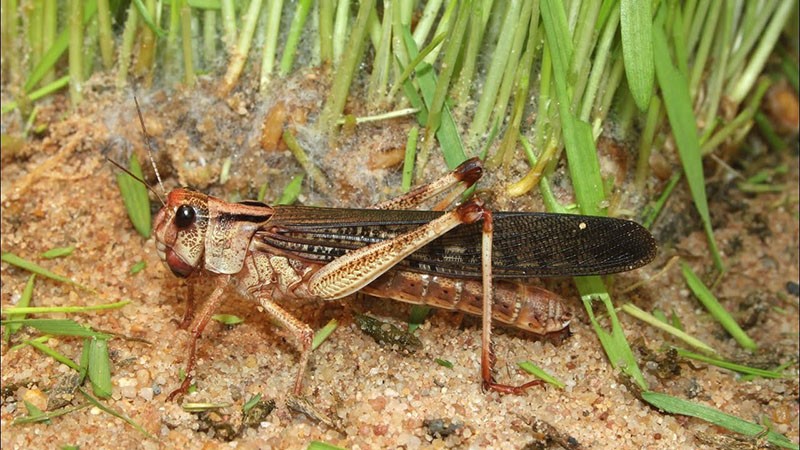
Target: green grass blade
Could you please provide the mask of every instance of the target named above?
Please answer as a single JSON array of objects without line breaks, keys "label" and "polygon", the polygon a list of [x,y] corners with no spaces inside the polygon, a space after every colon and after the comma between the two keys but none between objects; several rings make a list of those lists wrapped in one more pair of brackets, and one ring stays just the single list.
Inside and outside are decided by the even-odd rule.
[{"label": "green grass blade", "polygon": [[95,331],[87,327],[83,326],[72,320],[66,319],[24,319],[22,320],[4,320],[0,322],[4,325],[14,323],[21,323],[22,325],[29,326],[47,334],[83,337],[108,338],[109,335]]},{"label": "green grass blade", "polygon": [[61,282],[72,285],[92,293],[96,292],[92,289],[82,285],[66,277],[50,271],[34,263],[9,252],[4,252],[0,258],[4,262],[18,267],[33,273]]},{"label": "green grass blade", "polygon": [[767,370],[751,367],[717,358],[707,356],[688,351],[680,348],[676,348],[679,356],[710,364],[722,368],[734,371],[742,374],[772,379],[783,378],[783,374],[774,370]]},{"label": "green grass blade", "polygon": [[48,259],[52,259],[71,255],[74,252],[75,248],[74,246],[70,246],[66,247],[61,247],[53,248],[39,255],[43,258]]},{"label": "green grass blade", "polygon": [[411,189],[414,168],[414,164],[417,148],[417,142],[419,134],[419,129],[417,126],[413,126],[409,132],[406,145],[402,176],[402,181],[401,186],[402,192],[407,192]]},{"label": "green grass blade", "polygon": [[529,361],[524,361],[516,363],[520,368],[540,379],[562,390],[566,384],[546,372],[542,369]]},{"label": "green grass blade", "polygon": [[317,348],[335,331],[338,326],[338,321],[335,319],[331,319],[325,326],[316,332],[314,337],[312,341],[312,350],[315,350]]},{"label": "green grass blade", "polygon": [[294,176],[284,189],[282,193],[280,198],[277,203],[279,205],[290,205],[294,203],[298,198],[302,188],[302,183],[304,178],[304,174],[301,174]]},{"label": "green grass blade", "polygon": [[[39,63],[32,71],[25,84],[23,90],[29,93],[55,65],[67,49],[69,41],[69,29],[67,28],[60,33],[51,46],[44,55]],[[96,0],[89,0],[84,4],[83,15],[83,26],[87,25],[93,18],[97,11],[97,4]]]},{"label": "green grass blade", "polygon": [[713,259],[717,270],[724,271],[724,266],[715,240],[708,208],[698,135],[687,79],[672,63],[669,57],[670,53],[666,37],[661,26],[657,25],[654,29],[654,41],[656,54],[660,55],[655,61],[656,74],[663,100],[690,190],[696,208],[702,220]]},{"label": "green grass blade", "polygon": [[432,308],[428,306],[422,305],[413,305],[410,312],[408,320],[408,327],[407,329],[408,333],[413,333],[418,327],[422,325],[429,314]]},{"label": "green grass blade", "polygon": [[660,320],[644,311],[629,302],[621,307],[622,310],[632,316],[666,332],[694,347],[709,354],[715,354],[716,352],[712,347],[687,333],[665,322]]},{"label": "green grass blade", "polygon": [[[443,106],[440,125],[436,133],[446,164],[452,169],[465,160],[466,156],[459,132],[449,108],[446,102]],[[430,106],[436,89],[437,82],[434,68],[426,63],[422,62],[417,66],[416,74],[420,89],[425,105]],[[417,57],[417,50],[413,38],[407,28],[403,28],[403,36],[408,52],[412,59]],[[417,167],[418,176],[425,167],[425,158],[420,155]],[[411,103],[414,107],[418,107],[415,103]]]},{"label": "green grass blade", "polygon": [[[36,274],[31,274],[25,286],[18,302],[16,308],[24,308],[28,307],[31,301]],[[4,333],[4,339],[7,343],[11,335],[15,333],[21,328],[22,324],[20,323],[15,323],[7,325]],[[18,310],[10,314],[9,312],[3,311],[3,315],[8,315],[8,320],[24,320],[26,313]]]},{"label": "green grass blade", "polygon": [[35,405],[26,400],[22,400],[28,412],[28,416],[27,417],[33,421],[39,422],[43,422],[49,425],[52,423],[49,418],[46,418],[43,411]]},{"label": "green grass blade", "polygon": [[138,180],[127,173],[121,172],[116,175],[118,186],[129,217],[134,227],[140,235],[146,239],[150,238],[151,232],[151,218],[150,205],[147,187],[139,180],[144,180],[142,169],[135,155],[132,152],[129,163],[129,171],[140,179]]},{"label": "green grass blade", "polygon": [[[575,280],[577,286],[593,327],[603,347],[612,366],[620,369],[627,374],[643,389],[647,389],[647,384],[623,331],[611,299],[600,277],[582,277]],[[594,314],[593,307],[593,299],[600,299],[605,307],[611,326],[611,331],[609,332],[602,328]]]},{"label": "green grass blade", "polygon": [[651,2],[635,0],[620,0],[620,26],[624,64],[628,86],[639,110],[646,111],[652,95],[655,75],[654,74]]},{"label": "green grass blade", "polygon": [[61,363],[66,365],[71,368],[79,372],[81,367],[69,358],[57,351],[51,347],[43,343],[33,340],[24,342],[34,348],[35,348],[50,357]]},{"label": "green grass blade", "polygon": [[294,157],[309,176],[315,187],[319,190],[325,193],[329,193],[329,183],[324,173],[313,163],[290,130],[288,129],[283,132],[282,137],[283,141],[287,146]]},{"label": "green grass blade", "polygon": [[137,9],[140,16],[147,27],[160,38],[164,38],[166,35],[164,31],[156,24],[152,17],[147,8],[144,4],[142,0],[132,0],[134,5]]},{"label": "green grass blade", "polygon": [[292,20],[282,56],[280,64],[279,73],[282,77],[288,74],[291,69],[303,29],[313,3],[311,0],[301,0],[297,2],[295,13]]},{"label": "green grass blade", "polygon": [[344,448],[335,446],[334,445],[319,441],[312,441],[305,450],[345,450]]},{"label": "green grass blade", "polygon": [[339,118],[342,114],[356,70],[361,61],[368,32],[368,20],[371,12],[375,6],[375,0],[365,0],[360,3],[356,19],[351,29],[351,33],[347,45],[347,49],[335,70],[329,97],[326,101],[319,118],[319,127],[328,132],[332,132]]},{"label": "green grass blade", "polygon": [[85,345],[89,345],[88,370],[88,377],[92,385],[93,393],[100,398],[110,398],[112,391],[112,386],[110,374],[110,365],[107,339],[98,338],[85,340]]},{"label": "green grass blade", "polygon": [[78,389],[84,397],[93,405],[105,412],[124,421],[149,438],[158,442],[158,438],[152,435],[145,430],[138,424],[128,417],[110,408],[89,394],[81,388]]},{"label": "green grass blade", "polygon": [[212,320],[214,320],[228,327],[239,324],[244,322],[244,319],[238,316],[229,314],[216,314],[212,316]]},{"label": "green grass blade", "polygon": [[129,272],[132,276],[140,272],[145,269],[147,265],[145,261],[140,261],[136,263],[130,268]]},{"label": "green grass blade", "polygon": [[[658,392],[645,391],[641,393],[643,399],[652,405],[670,414],[679,414],[698,418],[729,430],[749,436],[756,437],[768,430],[764,426],[738,418],[713,408]],[[775,432],[769,431],[764,437],[771,443],[784,448],[795,449],[800,448],[784,436]]]},{"label": "green grass blade", "polygon": [[27,416],[14,419],[12,423],[13,425],[33,423],[45,422],[53,418],[68,414],[85,408],[89,406],[89,403],[76,406],[63,408],[44,413],[40,416],[32,417],[34,416]]},{"label": "green grass blade", "polygon": [[737,342],[739,345],[748,350],[755,350],[757,347],[756,343],[744,332],[732,316],[725,309],[711,292],[695,274],[689,266],[682,262],[681,265],[683,275],[688,285],[698,299],[712,315]]},{"label": "green grass blade", "polygon": [[67,313],[80,313],[85,312],[118,309],[130,303],[130,300],[124,300],[118,302],[98,305],[78,306],[56,306],[34,307],[28,307],[16,306],[2,309],[2,315],[25,314]]},{"label": "green grass blade", "polygon": [[571,103],[567,81],[569,77],[567,64],[571,57],[571,47],[562,41],[565,39],[570,40],[568,30],[564,29],[566,20],[560,3],[550,0],[542,1],[542,18],[546,35],[546,43],[551,52],[555,85],[564,142],[570,175],[581,212],[587,215],[606,215],[603,206],[605,198],[597,153],[594,143],[591,126],[587,123],[576,118],[568,108]]}]

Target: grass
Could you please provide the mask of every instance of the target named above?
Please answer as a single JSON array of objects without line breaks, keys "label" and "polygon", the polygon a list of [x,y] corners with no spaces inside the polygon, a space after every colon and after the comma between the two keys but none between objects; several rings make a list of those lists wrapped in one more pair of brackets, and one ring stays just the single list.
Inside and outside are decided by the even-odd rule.
[{"label": "grass", "polygon": [[[330,66],[332,86],[316,125],[335,142],[347,103],[364,94],[371,116],[412,106],[418,122],[408,137],[401,189],[406,190],[426,175],[433,152],[440,152],[449,168],[478,153],[509,179],[505,196],[540,195],[550,211],[613,216],[621,210],[642,210],[641,203],[627,202],[600,170],[597,141],[601,134],[636,140],[635,194],[650,201],[648,214],[637,214],[651,228],[673,192],[685,181],[705,232],[709,259],[717,273],[725,272],[725,261],[718,247],[709,211],[703,160],[721,146],[740,145],[754,122],[766,134],[776,152],[783,147],[758,109],[772,80],[762,76],[772,54],[779,54],[779,68],[769,76],[786,78],[797,92],[796,56],[778,43],[786,25],[797,12],[796,2],[658,2],[644,6],[632,0],[563,3],[555,0],[522,1],[465,0],[458,2],[426,1],[416,7],[414,1],[396,0],[380,8],[375,0],[360,1],[357,8],[333,0],[286,2],[174,1],[135,0],[128,5],[104,0],[74,1],[60,11],[50,2],[25,10],[14,0],[3,0],[3,11],[21,11],[2,15],[3,84],[14,99],[2,105],[2,114],[33,115],[35,104],[68,87],[72,107],[80,108],[86,80],[99,71],[114,72],[117,86],[161,84],[190,90],[202,72],[218,79],[217,92],[222,98],[243,88],[244,80],[253,73],[263,96],[275,78],[292,76],[301,61]],[[647,389],[604,279],[594,277],[576,280],[585,308],[611,365],[630,375],[642,389]],[[283,138],[305,172],[288,183],[278,204],[294,203],[306,182],[326,190],[328,182],[288,129]],[[687,285],[744,349],[756,347],[688,266],[682,266]],[[118,178],[131,219],[142,236],[149,237],[150,217],[146,189],[123,174]],[[656,152],[668,152],[668,142],[674,142],[681,165],[666,183],[654,183],[649,161]],[[574,209],[557,201],[552,188],[553,176],[565,163],[574,193]],[[627,304],[623,310],[701,349],[703,343]],[[8,252],[2,260],[49,278],[94,291]],[[783,187],[758,178],[739,185],[744,192],[769,192]],[[9,313],[9,329],[30,310],[19,308]],[[530,167],[524,178],[506,170],[514,164]],[[100,65],[88,57],[87,45],[98,45]],[[737,111],[733,118],[720,115],[723,107]],[[673,411],[685,406],[672,404],[663,409]]]}]

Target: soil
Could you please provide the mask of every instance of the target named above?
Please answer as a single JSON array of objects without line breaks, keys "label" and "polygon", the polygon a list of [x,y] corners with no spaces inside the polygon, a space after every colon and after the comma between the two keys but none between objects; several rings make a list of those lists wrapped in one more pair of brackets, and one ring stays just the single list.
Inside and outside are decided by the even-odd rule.
[{"label": "soil", "polygon": [[[402,326],[409,314],[408,305],[359,296],[338,302],[285,305],[296,316],[317,330],[334,317],[340,325],[312,355],[305,380],[306,409],[317,410],[317,417],[286,405],[297,368],[298,353],[254,303],[229,295],[219,312],[243,317],[244,323],[228,327],[212,320],[199,343],[194,391],[181,402],[223,404],[212,413],[190,413],[165,397],[178,386],[188,333],[178,328],[189,290],[159,260],[152,240],[137,235],[127,217],[115,179],[120,170],[105,162],[105,156],[124,162],[132,150],[145,162],[145,147],[131,93],[118,93],[108,80],[93,79],[81,108],[71,112],[64,96],[43,104],[28,139],[3,146],[2,185],[2,248],[99,291],[99,296],[41,277],[36,278],[32,306],[89,305],[128,299],[132,302],[119,310],[77,314],[51,314],[121,336],[110,341],[113,395],[103,403],[137,423],[148,435],[93,405],[52,419],[50,424],[12,424],[30,412],[24,401],[47,411],[48,394],[75,372],[22,342],[38,335],[27,327],[2,344],[2,448],[53,448],[71,445],[88,448],[302,448],[315,440],[346,448],[548,448],[707,448],[709,441],[730,448],[729,432],[696,419],[663,413],[647,405],[609,363],[570,280],[548,281],[576,312],[568,337],[545,339],[498,327],[495,334],[498,380],[516,385],[532,378],[515,364],[529,359],[566,385],[562,390],[550,385],[530,389],[523,395],[504,395],[480,390],[480,321],[454,313],[434,312],[416,332],[424,347],[412,355],[378,344],[355,325],[354,315],[366,312]],[[677,256],[711,286],[715,273],[702,229],[683,185],[679,185],[654,229],[661,253],[650,266],[607,279],[616,305],[632,302],[646,311],[660,310],[729,359],[768,369],[789,362],[785,377],[745,379],[728,370],[670,356],[666,346],[686,344],[619,311],[620,320],[652,390],[687,399],[769,427],[797,443],[800,438],[798,422],[798,155],[796,146],[782,153],[732,154],[728,161],[751,161],[743,176],[784,164],[788,171],[773,173],[772,184],[784,187],[776,192],[745,194],[727,168],[709,160],[709,199],[716,238],[728,269],[711,289],[760,347],[754,355],[744,352],[697,301],[682,278],[680,265],[668,263]],[[284,83],[267,100],[245,90],[221,102],[205,84],[189,92],[139,92],[139,101],[167,189],[184,184],[230,200],[253,198],[263,189],[267,202],[274,202],[290,179],[303,171],[278,138],[261,131],[288,123],[328,181],[304,181],[300,204],[362,207],[399,194],[400,174],[395,153],[404,146],[411,118],[345,128],[335,144],[318,135],[313,126],[325,88],[318,73],[310,72]],[[503,197],[501,186],[525,173],[524,166],[488,173],[478,193],[497,209],[532,210],[541,206],[530,196],[515,200]],[[3,309],[16,304],[30,274],[3,262],[1,292]],[[256,394],[275,402],[275,410],[243,426],[241,406]],[[81,357],[82,340],[58,336],[47,344],[76,361]],[[49,260],[38,256],[49,248],[76,246],[71,256]],[[3,134],[19,135],[22,126],[14,114],[3,116]],[[425,178],[432,179],[446,171],[435,150]],[[145,270],[131,275],[132,266],[144,261]],[[226,179],[220,181],[226,159],[231,165]],[[74,393],[73,405],[85,403],[81,394]],[[599,304],[594,309],[608,323]],[[348,112],[362,114],[356,104]]]}]

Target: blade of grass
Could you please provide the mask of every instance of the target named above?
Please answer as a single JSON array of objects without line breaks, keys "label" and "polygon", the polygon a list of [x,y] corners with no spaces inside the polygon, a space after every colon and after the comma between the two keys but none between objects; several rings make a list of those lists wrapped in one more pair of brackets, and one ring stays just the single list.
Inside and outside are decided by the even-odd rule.
[{"label": "blade of grass", "polygon": [[27,416],[15,418],[12,423],[13,425],[45,422],[51,419],[65,415],[88,407],[90,404],[82,404],[77,406],[67,407],[44,413],[40,416]]},{"label": "blade of grass", "polygon": [[283,132],[282,139],[300,165],[309,176],[317,189],[326,194],[330,194],[330,185],[324,173],[313,163],[297,141],[291,130],[287,129]]},{"label": "blade of grass", "polygon": [[277,203],[279,205],[289,205],[294,203],[298,198],[302,188],[302,183],[304,178],[304,174],[301,174],[294,176],[284,189],[282,193],[280,198]]},{"label": "blade of grass", "polygon": [[786,23],[791,16],[792,11],[797,5],[793,2],[788,1],[778,2],[778,7],[772,17],[765,31],[760,37],[759,45],[755,50],[741,76],[736,79],[733,87],[729,89],[730,95],[730,100],[735,103],[741,102],[752,88],[758,77],[762,72],[768,58],[772,53],[772,51]]},{"label": "blade of grass", "polygon": [[48,259],[53,259],[57,258],[71,255],[75,250],[75,246],[69,246],[65,247],[59,247],[53,248],[39,255],[43,258]]},{"label": "blade of grass", "polygon": [[[196,80],[193,60],[192,35],[192,16],[191,9],[188,4],[187,0],[181,0],[179,13],[180,17],[180,26],[182,46],[182,53],[184,65],[184,81],[185,87],[190,88],[193,86]],[[173,8],[175,8],[175,0],[173,0]]]},{"label": "blade of grass", "polygon": [[497,44],[491,53],[491,62],[483,86],[478,106],[468,133],[468,141],[481,138],[488,127],[492,109],[496,102],[497,93],[500,88],[504,71],[505,71],[508,59],[511,55],[511,50],[515,36],[516,26],[522,4],[520,0],[511,0],[508,4],[505,17]]},{"label": "blade of grass", "polygon": [[[524,6],[522,14],[529,26],[527,36],[528,38],[522,56],[515,65],[515,73],[513,77],[513,82],[515,94],[509,123],[499,146],[496,158],[492,158],[492,163],[498,164],[502,161],[506,165],[510,163],[514,155],[520,133],[521,126],[529,96],[530,76],[537,48],[536,43],[540,38],[538,34],[539,11],[537,2],[533,2],[530,8]],[[511,77],[507,77],[503,82],[498,97],[498,102],[495,109],[496,119],[501,120],[505,115],[505,108],[509,99],[510,89],[506,90],[510,84]]]},{"label": "blade of grass", "polygon": [[418,67],[422,62],[427,54],[428,54],[446,38],[445,33],[434,37],[429,44],[419,51],[419,52],[404,69],[399,77],[395,80],[394,84],[390,90],[388,97],[393,98],[400,88],[405,86],[408,79],[414,71],[418,69]]},{"label": "blade of grass", "polygon": [[540,379],[560,389],[564,389],[565,384],[528,360],[516,363],[520,368]]},{"label": "blade of grass", "polygon": [[319,28],[320,50],[320,58],[323,64],[330,64],[333,60],[333,34],[334,12],[334,0],[321,0],[319,3]]},{"label": "blade of grass", "polygon": [[362,59],[368,30],[368,20],[371,12],[375,6],[375,0],[365,0],[360,2],[357,16],[346,47],[348,51],[344,55],[334,73],[330,94],[320,114],[319,125],[325,131],[333,133],[338,119],[342,114],[356,70]]},{"label": "blade of grass", "polygon": [[[25,102],[34,102],[69,85],[69,75],[67,75],[58,79],[28,94],[27,99],[23,100]],[[16,101],[11,101],[2,105],[2,115],[17,108],[20,103]]]},{"label": "blade of grass", "polygon": [[34,263],[9,252],[4,252],[0,258],[2,261],[36,274],[61,282],[74,286],[94,294],[97,295],[96,291],[91,288],[82,285],[66,277],[50,271]]},{"label": "blade of grass", "polygon": [[459,75],[454,90],[454,104],[464,104],[471,99],[470,96],[472,90],[479,52],[483,39],[484,30],[483,26],[484,22],[483,18],[487,16],[486,6],[483,1],[476,1],[472,9],[472,15],[470,23],[469,38],[466,45]]},{"label": "blade of grass", "polygon": [[295,13],[292,20],[282,56],[279,69],[279,74],[283,76],[287,75],[291,69],[303,29],[313,3],[311,0],[299,0],[296,6]]},{"label": "blade of grass", "polygon": [[[23,88],[24,92],[30,92],[55,65],[67,49],[69,44],[70,34],[70,30],[66,27],[58,36],[51,47],[47,51],[42,58],[40,62],[31,72]],[[83,6],[82,17],[82,23],[84,27],[94,16],[97,11],[97,4],[96,0],[87,0]]]},{"label": "blade of grass", "polygon": [[[81,306],[54,306],[32,307],[26,307],[18,306],[5,308],[0,311],[3,315],[24,314],[36,314],[59,313],[80,313],[85,312],[118,309],[130,303],[130,299],[108,304]],[[8,320],[12,320],[10,316]]]},{"label": "blade of grass", "polygon": [[243,404],[242,409],[243,413],[247,413],[249,411],[258,404],[262,397],[263,396],[259,393],[251,397]]},{"label": "blade of grass", "polygon": [[27,400],[22,400],[28,412],[28,417],[35,421],[39,421],[43,422],[48,425],[51,425],[52,423],[49,418],[46,418],[43,411],[35,405]]},{"label": "blade of grass", "polygon": [[[611,46],[617,33],[620,17],[620,8],[611,8],[608,12],[608,17],[603,21],[604,25],[602,29],[599,40],[596,44],[595,54],[586,88],[585,89],[579,116],[581,120],[588,121],[594,104],[597,100],[597,93],[601,85],[606,89],[611,89],[616,90],[616,84],[608,85],[601,83],[601,78],[606,71],[608,66],[614,60],[609,56],[611,53]],[[603,2],[607,4],[611,4],[614,2]]]},{"label": "blade of grass", "polygon": [[[436,135],[446,163],[451,170],[466,159],[466,156],[459,132],[449,108],[445,102],[442,108],[442,115],[440,125]],[[416,75],[424,105],[419,105],[412,102],[412,106],[420,108],[420,113],[427,110],[432,102],[437,83],[435,72],[432,66],[421,61],[416,70]],[[412,60],[417,58],[417,50],[414,43],[413,38],[407,28],[403,28],[403,36],[407,51]],[[422,179],[426,159],[421,150],[418,154],[417,169],[417,176]],[[409,92],[405,90],[407,97]],[[418,113],[418,120],[421,120]]]},{"label": "blade of grass", "polygon": [[646,208],[642,215],[642,225],[646,228],[650,229],[653,225],[660,214],[675,187],[682,177],[683,171],[679,171],[671,177],[660,196],[654,204]]},{"label": "blade of grass", "polygon": [[413,305],[410,312],[408,320],[408,324],[407,333],[413,333],[421,325],[422,325],[430,312],[432,308],[427,306],[421,305]]},{"label": "blade of grass", "polygon": [[235,47],[231,52],[231,58],[228,64],[228,68],[219,89],[219,94],[224,97],[231,91],[237,82],[246,62],[249,52],[252,39],[257,23],[262,4],[262,0],[252,0],[243,18],[244,22],[241,33],[238,36],[238,41]]},{"label": "blade of grass", "polygon": [[426,124],[426,141],[431,142],[440,125],[446,98],[448,93],[452,76],[456,66],[465,32],[469,22],[472,0],[465,0],[460,3],[456,19],[447,34],[447,39],[443,45],[445,50],[440,71],[437,78],[436,87],[430,100],[428,120]]},{"label": "blade of grass", "polygon": [[[32,299],[32,295],[35,281],[36,274],[31,274],[26,283],[16,307],[17,308],[24,308],[28,307]],[[18,331],[22,325],[21,323],[14,323],[6,326],[4,333],[4,339],[7,343],[10,340],[10,336]],[[10,313],[3,310],[3,315],[7,315],[9,320],[25,320],[26,313],[21,311],[17,311]]]},{"label": "blade of grass", "polygon": [[752,125],[752,121],[754,117],[759,110],[762,99],[768,90],[771,84],[771,80],[765,77],[761,79],[757,85],[753,90],[744,109],[732,120],[714,133],[701,145],[700,152],[704,155],[711,153],[718,146],[729,139],[736,139],[737,136],[743,136],[742,131],[747,129]]},{"label": "blade of grass", "polygon": [[151,218],[150,205],[147,188],[140,180],[144,179],[142,169],[134,153],[130,155],[129,168],[130,172],[140,179],[138,180],[123,172],[117,173],[116,177],[118,186],[129,217],[134,227],[140,235],[146,239],[150,238],[151,230]]},{"label": "blade of grass", "polygon": [[83,389],[79,388],[80,393],[93,405],[99,409],[107,413],[124,421],[149,438],[158,442],[158,438],[152,435],[145,430],[137,423],[125,415],[110,408],[89,394]]},{"label": "blade of grass", "polygon": [[693,347],[710,354],[716,354],[715,350],[707,344],[683,331],[647,313],[631,303],[626,303],[620,309],[632,316],[666,332],[685,342]]},{"label": "blade of grass", "polygon": [[413,126],[409,132],[407,140],[402,176],[402,182],[401,186],[402,192],[407,192],[411,189],[414,167],[414,163],[416,155],[417,143],[419,133],[419,129],[417,126]]},{"label": "blade of grass", "polygon": [[276,58],[278,41],[283,4],[283,0],[276,0],[268,2],[267,19],[267,23],[264,29],[264,44],[262,56],[260,79],[260,91],[264,93],[271,80]]},{"label": "blade of grass", "polygon": [[22,325],[29,326],[47,334],[82,337],[109,338],[108,334],[97,332],[87,327],[83,326],[72,320],[66,319],[24,319],[22,320],[4,320],[0,322],[4,325],[15,323],[21,323]]},{"label": "blade of grass", "polygon": [[736,341],[739,345],[748,350],[755,350],[757,347],[756,343],[744,332],[732,316],[728,313],[711,292],[695,274],[692,270],[690,266],[682,262],[681,264],[682,272],[687,284],[698,299],[711,314]]},{"label": "blade of grass", "polygon": [[[732,416],[717,409],[661,393],[649,391],[641,392],[642,398],[648,403],[668,413],[695,417],[735,432],[753,437],[757,437],[767,430],[764,426]],[[785,448],[798,449],[798,445],[793,443],[787,437],[769,430],[764,437],[772,444]]]},{"label": "blade of grass", "polygon": [[68,19],[69,40],[68,51],[68,72],[70,76],[69,91],[71,103],[74,108],[81,102],[84,78],[83,63],[84,27],[82,13],[83,13],[81,0],[69,0]]},{"label": "blade of grass", "polygon": [[110,374],[110,365],[107,339],[97,338],[85,340],[85,345],[89,346],[88,367],[88,377],[91,383],[93,392],[97,397],[105,399],[110,397],[112,392],[112,386]]},{"label": "blade of grass", "polygon": [[212,320],[214,320],[228,327],[239,324],[244,322],[244,319],[235,315],[227,314],[216,314],[212,316]]},{"label": "blade of grass", "polygon": [[[621,370],[632,378],[643,389],[647,389],[647,383],[638,365],[616,314],[614,306],[600,277],[585,277],[575,281],[593,327],[603,347],[612,366]],[[600,324],[594,314],[593,305],[593,299],[601,300],[606,310],[611,326],[611,332],[606,331]]]},{"label": "blade of grass", "polygon": [[654,28],[654,42],[656,54],[661,55],[655,59],[656,74],[669,121],[695,206],[702,220],[713,260],[718,271],[724,271],[724,265],[715,240],[708,208],[697,128],[686,77],[671,63],[669,48],[666,37],[661,26],[663,19]]},{"label": "blade of grass", "polygon": [[338,321],[335,319],[331,319],[325,326],[316,332],[314,337],[312,341],[312,351],[319,347],[335,330],[338,326]]},{"label": "blade of grass", "polygon": [[598,159],[591,128],[589,124],[576,118],[569,109],[570,104],[567,67],[572,50],[567,41],[571,41],[566,25],[566,20],[561,4],[550,0],[544,0],[542,4],[542,15],[546,36],[546,43],[552,54],[553,71],[564,142],[571,180],[575,189],[575,195],[582,213],[588,215],[605,215],[605,197]]},{"label": "blade of grass", "polygon": [[39,342],[35,340],[24,341],[27,344],[59,362],[79,372],[81,371],[81,367],[69,358],[57,351],[51,347],[43,343]]},{"label": "blade of grass", "polygon": [[679,356],[703,362],[722,368],[734,371],[746,375],[750,375],[765,378],[775,379],[780,378],[784,378],[783,374],[779,372],[771,370],[767,370],[746,366],[721,359],[695,353],[684,349],[676,348]]},{"label": "blade of grass", "polygon": [[97,0],[98,16],[98,27],[99,41],[103,65],[106,70],[112,69],[114,55],[113,54],[113,38],[111,26],[111,13],[109,5],[109,0]]},{"label": "blade of grass", "polygon": [[392,56],[391,52],[392,32],[393,28],[392,25],[395,8],[385,8],[380,26],[380,39],[376,48],[373,63],[373,67],[368,81],[367,98],[367,105],[382,105],[387,104],[384,97],[387,93],[387,89],[389,77],[392,70]]},{"label": "blade of grass", "polygon": [[334,445],[319,441],[311,441],[306,449],[307,450],[345,450],[344,448],[340,447]]},{"label": "blade of grass", "polygon": [[145,261],[140,261],[136,263],[130,268],[129,272],[132,276],[140,272],[145,269],[147,265]]},{"label": "blade of grass", "polygon": [[653,93],[654,79],[652,20],[651,2],[643,2],[636,0],[620,0],[620,28],[625,71],[629,89],[640,111],[646,111]]},{"label": "blade of grass", "polygon": [[118,54],[118,69],[116,79],[116,84],[118,88],[124,86],[127,82],[127,78],[132,55],[132,51],[138,25],[138,13],[135,6],[131,4],[128,6],[127,17],[122,35],[120,48]]},{"label": "blade of grass", "polygon": [[160,38],[164,38],[166,34],[156,23],[153,18],[148,9],[142,1],[143,0],[132,0],[132,1],[144,23],[150,30]]}]

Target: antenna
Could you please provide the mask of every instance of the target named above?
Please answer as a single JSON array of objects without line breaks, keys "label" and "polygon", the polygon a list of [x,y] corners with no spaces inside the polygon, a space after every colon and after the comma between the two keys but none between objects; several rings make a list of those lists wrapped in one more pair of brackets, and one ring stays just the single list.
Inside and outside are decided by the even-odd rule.
[{"label": "antenna", "polygon": [[[140,123],[143,136],[148,149],[148,155],[152,166],[159,184],[164,194],[166,193],[162,180],[153,156],[154,150],[153,151],[152,138],[148,133],[145,126],[141,110],[136,96],[134,94],[134,99]],[[162,198],[156,193],[160,200]],[[129,173],[126,169],[122,169]],[[150,190],[155,193],[152,188]],[[162,205],[164,202],[162,199]]]},{"label": "antenna", "polygon": [[121,165],[115,161],[111,159],[106,156],[106,160],[127,174],[134,179],[138,181],[143,184],[146,188],[156,196],[162,204],[162,205],[167,206],[160,194],[151,187],[146,181],[134,174],[129,170],[125,168]]}]

